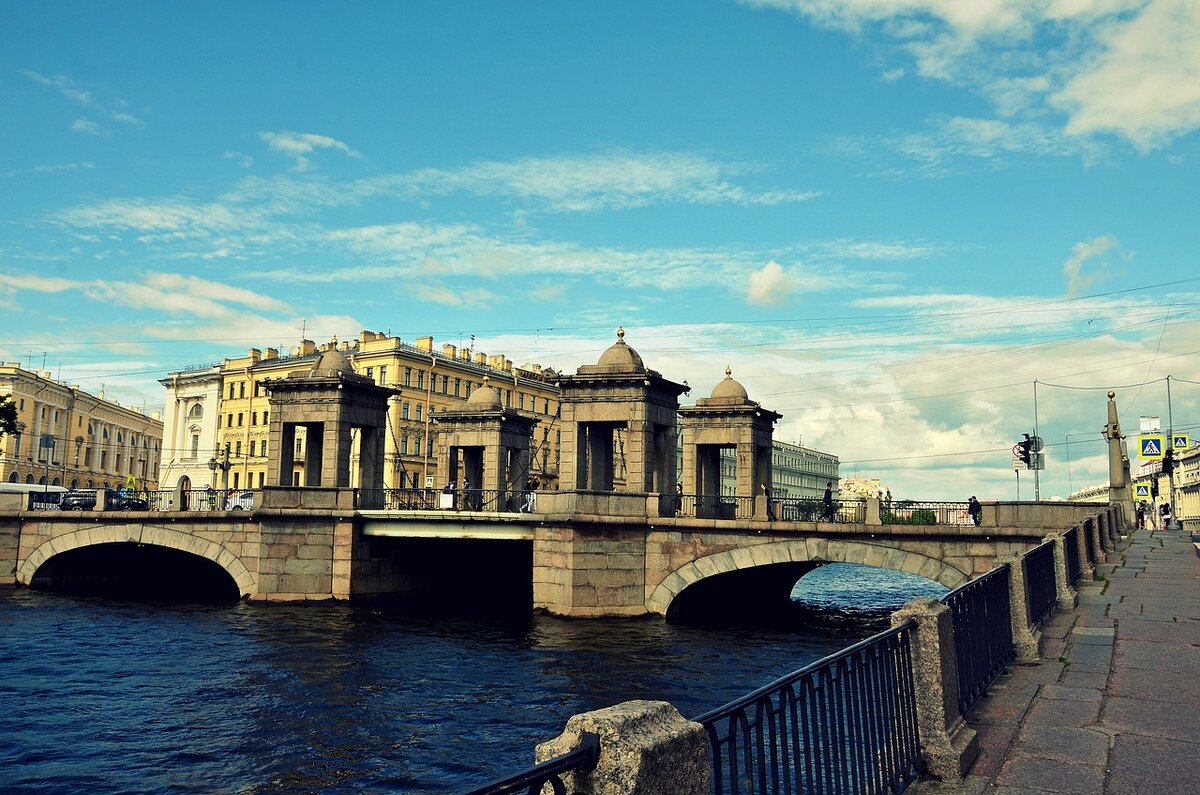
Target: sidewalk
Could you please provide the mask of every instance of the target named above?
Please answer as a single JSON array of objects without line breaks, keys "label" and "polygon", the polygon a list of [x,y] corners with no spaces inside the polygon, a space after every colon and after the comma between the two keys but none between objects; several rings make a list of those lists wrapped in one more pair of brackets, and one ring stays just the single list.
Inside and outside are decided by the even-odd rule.
[{"label": "sidewalk", "polygon": [[978,731],[981,753],[966,779],[955,786],[924,781],[909,791],[921,795],[1032,795],[1044,793],[1075,793],[1083,795],[1200,793],[1200,561],[1187,533],[1140,530],[1123,542],[1106,564],[1098,565],[1095,583],[1080,582],[1078,609],[1056,613],[1043,629],[1042,661],[1015,665],[1011,673],[1001,678],[967,721]]}]

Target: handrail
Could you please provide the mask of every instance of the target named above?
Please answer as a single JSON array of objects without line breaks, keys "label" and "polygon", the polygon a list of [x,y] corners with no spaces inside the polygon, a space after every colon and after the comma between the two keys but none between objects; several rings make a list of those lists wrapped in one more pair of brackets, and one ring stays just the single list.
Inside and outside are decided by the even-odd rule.
[{"label": "handrail", "polygon": [[1009,607],[1009,564],[1002,564],[981,576],[950,591],[939,600],[951,610],[954,633],[960,714],[967,716],[997,678],[1006,671],[1015,656]]},{"label": "handrail", "polygon": [[545,785],[549,784],[556,795],[566,795],[566,789],[561,775],[572,771],[589,772],[598,764],[600,753],[600,738],[596,733],[582,732],[580,740],[580,746],[572,751],[538,764],[533,767],[504,778],[498,779],[463,793],[461,795],[507,795],[524,791],[529,795],[540,795]]},{"label": "handrail", "polygon": [[713,758],[713,795],[779,792],[900,792],[924,769],[918,739],[911,645],[915,622],[909,621],[839,651],[694,719],[706,728]]},{"label": "handrail", "polygon": [[1022,560],[1026,580],[1027,608],[1029,623],[1034,626],[1041,626],[1053,611],[1057,598],[1055,575],[1054,546],[1053,541],[1047,541],[1025,554]]}]

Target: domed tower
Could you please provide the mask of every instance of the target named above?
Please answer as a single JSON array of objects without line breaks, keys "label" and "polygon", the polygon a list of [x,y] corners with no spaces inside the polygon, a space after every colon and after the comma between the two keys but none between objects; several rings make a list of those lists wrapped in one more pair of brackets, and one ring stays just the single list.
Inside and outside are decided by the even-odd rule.
[{"label": "domed tower", "polygon": [[485,375],[482,386],[474,390],[463,407],[441,411],[434,417],[438,474],[443,478],[442,488],[453,483],[459,509],[496,511],[517,510],[519,497],[529,479],[531,452],[530,438],[539,419],[512,409],[505,409],[497,390],[491,386]]},{"label": "domed tower", "polygon": [[562,430],[560,480],[564,490],[604,492],[665,493],[674,488],[676,464],[674,446],[679,395],[687,391],[687,387],[664,378],[656,371],[646,368],[640,355],[625,342],[625,330],[619,327],[616,342],[602,354],[596,364],[578,367],[576,374],[562,376],[560,397]]},{"label": "domed tower", "polygon": [[[745,388],[733,378],[731,369],[727,366],[724,379],[715,386],[710,397],[698,399],[696,405],[679,409],[683,452],[682,488],[686,495],[696,495],[696,514],[706,518],[750,518],[761,483],[771,486],[771,463],[773,428],[782,415],[763,408],[749,397]],[[721,457],[724,450],[735,451],[735,490],[733,502],[721,501]],[[752,513],[758,518],[766,518],[766,502],[760,500]]]},{"label": "domed tower", "polygon": [[[369,493],[382,494],[384,449],[388,399],[396,390],[376,385],[371,378],[355,373],[349,359],[338,349],[335,338],[309,371],[297,371],[287,377],[267,381],[270,411],[268,470],[269,485],[292,487],[297,428],[304,428],[305,448],[302,487],[347,487],[355,485]],[[352,473],[356,434],[358,474]]]}]

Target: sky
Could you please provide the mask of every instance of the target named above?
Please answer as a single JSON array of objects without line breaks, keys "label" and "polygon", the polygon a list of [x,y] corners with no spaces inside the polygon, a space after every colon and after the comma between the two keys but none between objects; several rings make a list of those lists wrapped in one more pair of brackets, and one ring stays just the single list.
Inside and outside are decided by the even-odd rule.
[{"label": "sky", "polygon": [[1106,480],[1106,391],[1115,390],[1123,428],[1133,438],[1144,415],[1200,438],[1200,222],[1200,5],[1191,0],[690,0],[678,2],[68,2],[0,3],[0,356],[129,405],[161,410],[165,374],[265,347],[354,338],[364,329],[455,344],[567,371],[595,362],[621,326],[648,366],[693,388],[683,404],[708,395],[728,366],[756,402],[782,414],[775,437],[838,455],[843,476],[881,479],[899,499],[1032,499],[1035,473],[1014,473],[1011,446],[1036,428],[1046,446],[1036,494],[1047,500]]}]

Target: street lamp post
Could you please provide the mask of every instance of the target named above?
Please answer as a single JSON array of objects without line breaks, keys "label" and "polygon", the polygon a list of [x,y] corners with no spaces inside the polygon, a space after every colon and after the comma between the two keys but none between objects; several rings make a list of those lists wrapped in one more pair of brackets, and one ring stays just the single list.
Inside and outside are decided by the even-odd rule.
[{"label": "street lamp post", "polygon": [[212,487],[216,489],[216,474],[219,470],[222,474],[222,492],[228,491],[228,473],[231,466],[229,459],[229,448],[225,447],[223,450],[219,451],[221,458],[217,458],[216,454],[209,460],[208,465],[212,473]]}]

